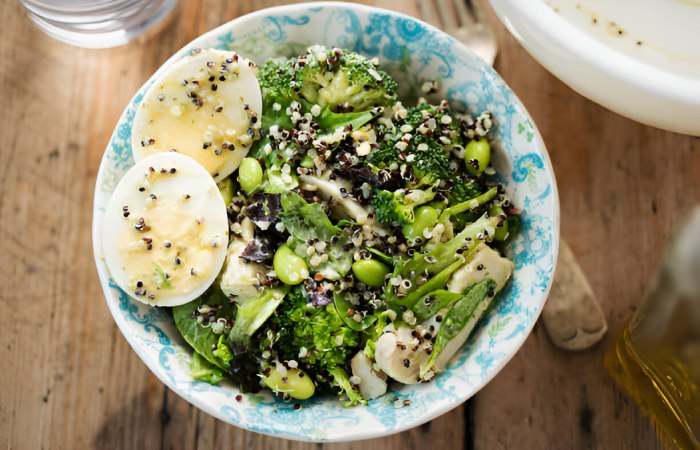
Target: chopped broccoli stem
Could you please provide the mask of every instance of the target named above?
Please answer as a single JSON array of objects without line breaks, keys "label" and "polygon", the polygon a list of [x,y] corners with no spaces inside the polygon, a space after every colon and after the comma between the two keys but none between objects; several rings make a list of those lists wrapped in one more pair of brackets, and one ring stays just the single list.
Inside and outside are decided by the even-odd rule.
[{"label": "chopped broccoli stem", "polygon": [[498,191],[497,187],[493,187],[486,192],[466,201],[447,208],[442,212],[439,218],[439,222],[443,223],[451,217],[451,216],[475,209],[478,207],[487,203],[495,197]]}]

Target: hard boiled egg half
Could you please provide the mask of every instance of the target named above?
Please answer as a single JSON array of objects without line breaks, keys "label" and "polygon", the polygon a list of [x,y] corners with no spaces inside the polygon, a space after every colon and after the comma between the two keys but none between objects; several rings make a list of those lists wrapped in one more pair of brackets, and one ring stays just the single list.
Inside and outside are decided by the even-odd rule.
[{"label": "hard boiled egg half", "polygon": [[113,279],[125,292],[135,299],[148,304],[160,306],[174,306],[187,303],[199,296],[212,284],[222,268],[227,254],[228,234],[228,218],[223,198],[213,178],[198,162],[188,156],[173,152],[153,154],[140,160],[121,179],[108,203],[103,222],[103,250],[106,263]]},{"label": "hard boiled egg half", "polygon": [[261,91],[257,78],[257,68],[253,62],[232,52],[213,49],[198,50],[171,65],[153,83],[147,91],[138,107],[133,121],[132,136],[133,158],[138,161],[152,154],[174,150],[194,158],[219,182],[236,170],[252,144],[259,136],[262,101]]}]

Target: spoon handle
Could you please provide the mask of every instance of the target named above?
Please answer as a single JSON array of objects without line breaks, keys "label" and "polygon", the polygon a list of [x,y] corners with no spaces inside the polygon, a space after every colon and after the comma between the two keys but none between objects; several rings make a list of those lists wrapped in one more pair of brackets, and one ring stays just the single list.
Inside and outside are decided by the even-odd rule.
[{"label": "spoon handle", "polygon": [[568,350],[581,350],[589,348],[598,342],[603,337],[607,330],[607,324],[604,313],[586,277],[567,242],[562,238],[559,249],[557,266],[551,291],[542,313],[542,318],[546,329],[551,339],[556,346]]}]

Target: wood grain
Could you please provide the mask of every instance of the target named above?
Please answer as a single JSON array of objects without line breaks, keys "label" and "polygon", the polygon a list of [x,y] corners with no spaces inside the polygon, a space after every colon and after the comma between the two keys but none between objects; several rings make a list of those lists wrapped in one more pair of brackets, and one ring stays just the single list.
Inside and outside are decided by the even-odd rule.
[{"label": "wood grain", "polygon": [[[17,1],[0,2],[0,147],[0,444],[7,449],[185,449],[208,448],[285,449],[461,449],[660,448],[651,425],[613,385],[602,364],[602,355],[633,311],[649,282],[671,226],[700,196],[700,140],[642,126],[610,112],[581,97],[546,72],[499,25],[500,55],[497,67],[531,112],[548,146],[559,182],[562,210],[562,229],[602,302],[611,330],[604,343],[584,353],[566,353],[554,347],[538,326],[516,357],[475,399],[428,424],[400,435],[358,443],[323,445],[297,443],[263,436],[232,427],[204,414],[161,385],[125,342],[107,310],[94,268],[90,233],[94,182],[101,157],[119,115],[135,91],[166,58],[200,33],[254,9],[280,3],[270,1],[182,0],[170,26],[153,39],[112,50],[82,50],[59,43],[40,33],[24,16]],[[415,14],[416,1],[378,0],[364,2]]]}]

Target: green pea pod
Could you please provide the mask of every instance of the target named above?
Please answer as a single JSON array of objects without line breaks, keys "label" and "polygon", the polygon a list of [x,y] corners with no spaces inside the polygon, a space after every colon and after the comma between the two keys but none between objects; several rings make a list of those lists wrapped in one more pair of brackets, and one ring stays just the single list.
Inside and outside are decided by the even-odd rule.
[{"label": "green pea pod", "polygon": [[[394,307],[394,308],[403,306],[410,309],[413,308],[417,301],[429,293],[439,289],[443,289],[452,274],[465,263],[463,258],[459,258],[426,282],[413,291],[409,292],[406,296],[390,301],[390,306]],[[387,296],[387,301],[394,297]]]},{"label": "green pea pod", "polygon": [[245,301],[238,309],[233,327],[230,333],[230,338],[232,343],[237,346],[246,346],[250,338],[274,312],[286,295],[289,290],[288,286],[285,285],[278,288],[270,289],[265,290],[256,296]]},{"label": "green pea pod", "polygon": [[353,319],[354,313],[349,315],[347,311],[354,310],[354,306],[348,301],[342,293],[335,292],[333,296],[334,305],[339,316],[346,325],[353,330],[358,331],[363,331],[369,327],[377,321],[377,317],[374,315],[369,315],[363,318],[362,322],[358,322]]},{"label": "green pea pod", "polygon": [[461,298],[462,298],[463,294],[461,294],[440,289],[429,293],[421,298],[412,308],[413,313],[418,321],[421,322],[436,314],[441,310],[449,306]]},{"label": "green pea pod", "polygon": [[425,364],[421,366],[420,375],[422,378],[432,368],[440,355],[450,341],[461,334],[466,338],[473,330],[478,322],[485,312],[495,296],[494,294],[496,283],[490,279],[486,279],[471,286],[463,297],[455,303],[445,315],[440,326],[431,354]]},{"label": "green pea pod", "polygon": [[376,256],[378,260],[393,267],[397,266],[400,262],[399,259],[388,255],[374,248],[366,248],[366,250]]}]

